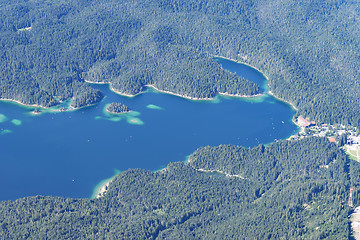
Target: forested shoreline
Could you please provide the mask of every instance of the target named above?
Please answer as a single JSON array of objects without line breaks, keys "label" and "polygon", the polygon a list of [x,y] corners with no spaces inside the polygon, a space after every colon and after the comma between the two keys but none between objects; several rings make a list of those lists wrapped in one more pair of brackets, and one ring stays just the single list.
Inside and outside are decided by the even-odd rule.
[{"label": "forested shoreline", "polygon": [[[95,239],[104,238],[139,239],[215,239],[219,238],[234,239],[262,238],[271,239],[346,239],[350,236],[348,217],[351,209],[347,204],[350,186],[355,188],[354,196],[358,195],[360,164],[351,160],[333,143],[329,143],[326,138],[307,138],[299,141],[283,141],[271,144],[266,147],[260,145],[251,149],[227,145],[200,148],[191,155],[187,163],[170,163],[164,170],[157,172],[137,169],[133,169],[120,173],[110,184],[108,190],[103,197],[96,199],[71,199],[38,196],[0,202],[0,238],[54,238],[58,239],[77,238]],[[241,175],[245,178],[227,177],[223,174],[199,172],[198,168],[213,170],[220,170],[225,173]],[[354,204],[358,204],[358,200],[354,197]]]},{"label": "forested shoreline", "polygon": [[77,107],[99,101],[99,93],[84,82],[108,82],[116,91],[132,95],[142,92],[146,85],[152,85],[161,90],[196,98],[210,98],[221,92],[242,95],[255,95],[260,92],[258,86],[225,71],[213,60],[213,56],[222,56],[249,64],[262,71],[268,77],[270,90],[277,96],[295,105],[299,110],[299,114],[321,123],[340,123],[359,126],[360,118],[357,113],[359,102],[359,73],[358,69],[359,43],[357,39],[359,29],[356,24],[358,3],[339,0],[316,3],[304,1],[287,1],[285,5],[277,1],[252,0],[227,2],[222,0],[182,1],[176,0],[139,2],[127,1],[110,1],[104,2],[79,0],[74,2],[62,0],[37,2],[29,1],[3,1],[0,10],[0,89],[0,98],[12,99],[31,105],[53,106],[61,100],[73,98]]},{"label": "forested shoreline", "polygon": [[[319,123],[342,124],[360,127],[360,70],[360,44],[359,35],[360,3],[341,0],[318,1],[242,0],[155,0],[143,1],[43,0],[0,0],[0,99],[11,99],[27,105],[51,107],[71,98],[71,107],[78,108],[99,102],[104,96],[102,92],[91,87],[87,82],[110,84],[114,91],[129,95],[140,94],[149,84],[162,91],[193,98],[212,98],[220,93],[248,96],[259,94],[259,86],[224,70],[212,57],[221,56],[251,65],[267,76],[270,92],[297,108],[297,114]],[[97,199],[74,199],[46,196],[36,196],[0,202],[0,239],[46,238],[57,239],[79,238],[86,239],[112,238],[133,239],[256,239],[260,238],[271,239],[346,239],[351,237],[348,216],[352,209],[347,204],[350,188],[354,188],[354,206],[359,205],[358,197],[360,163],[350,160],[338,146],[324,138],[308,138],[297,141],[282,141],[252,148],[225,145],[199,148],[191,155],[187,163],[171,163],[161,172],[133,169],[120,173],[111,183],[104,197]]]}]

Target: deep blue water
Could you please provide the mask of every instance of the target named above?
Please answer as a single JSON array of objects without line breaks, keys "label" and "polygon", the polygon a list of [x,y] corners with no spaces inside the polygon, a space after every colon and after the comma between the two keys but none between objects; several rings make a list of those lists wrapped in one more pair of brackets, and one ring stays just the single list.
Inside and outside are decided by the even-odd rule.
[{"label": "deep blue water", "polygon": [[244,64],[240,64],[234,61],[219,57],[215,57],[214,59],[220,64],[221,64],[223,68],[227,70],[235,73],[238,75],[259,85],[259,87],[262,92],[266,92],[268,89],[267,82],[262,73],[256,70],[256,69]]},{"label": "deep blue water", "polygon": [[[291,121],[294,111],[286,104],[266,95],[261,97],[248,99],[219,97],[212,101],[193,101],[171,95],[159,93],[152,90],[132,98],[116,95],[109,90],[108,85],[94,85],[105,93],[106,97],[102,102],[94,106],[70,112],[54,113],[45,113],[34,116],[29,113],[33,110],[13,103],[0,102],[0,133],[0,176],[0,201],[35,195],[48,195],[80,198],[90,197],[97,183],[114,175],[115,170],[121,171],[133,168],[156,170],[166,166],[169,162],[184,161],[186,157],[199,147],[209,145],[232,144],[246,146],[254,146],[260,143],[268,143],[278,139],[283,139],[296,132],[297,128]],[[105,105],[114,101],[123,103],[138,112],[138,116],[121,115],[123,117],[109,116],[103,112]],[[239,74],[255,69],[236,63],[240,68],[235,71]],[[155,109],[148,108],[149,103],[163,108]],[[21,124],[17,121],[10,122],[14,119],[21,120]]]}]

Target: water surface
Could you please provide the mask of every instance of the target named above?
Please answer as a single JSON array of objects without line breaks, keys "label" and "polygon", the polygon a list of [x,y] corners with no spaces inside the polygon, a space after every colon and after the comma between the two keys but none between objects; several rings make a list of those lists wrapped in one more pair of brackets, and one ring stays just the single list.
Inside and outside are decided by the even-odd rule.
[{"label": "water surface", "polygon": [[[7,102],[0,102],[0,186],[1,190],[0,201],[35,195],[46,195],[81,198],[90,197],[95,186],[102,180],[112,176],[115,172],[135,168],[155,170],[165,167],[169,162],[182,161],[198,147],[209,145],[232,144],[249,147],[286,138],[297,131],[297,127],[291,122],[294,111],[286,104],[268,95],[247,99],[224,97],[218,97],[213,101],[193,101],[167,94],[162,94],[150,89],[146,92],[133,98],[116,95],[109,90],[108,85],[95,85],[107,95],[103,101],[94,106],[70,112],[46,113],[34,116],[29,113],[34,109]],[[136,112],[119,116],[106,114],[103,107],[112,102],[122,102]],[[237,69],[237,73],[245,71],[242,64],[241,69]]]}]

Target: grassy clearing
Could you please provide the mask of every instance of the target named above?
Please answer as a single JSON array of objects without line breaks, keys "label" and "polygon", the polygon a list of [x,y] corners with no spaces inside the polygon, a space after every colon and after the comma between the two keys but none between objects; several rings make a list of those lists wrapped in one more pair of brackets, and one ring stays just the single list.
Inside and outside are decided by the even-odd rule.
[{"label": "grassy clearing", "polygon": [[352,159],[360,162],[360,147],[350,146],[345,146],[345,150],[346,152],[350,157]]}]

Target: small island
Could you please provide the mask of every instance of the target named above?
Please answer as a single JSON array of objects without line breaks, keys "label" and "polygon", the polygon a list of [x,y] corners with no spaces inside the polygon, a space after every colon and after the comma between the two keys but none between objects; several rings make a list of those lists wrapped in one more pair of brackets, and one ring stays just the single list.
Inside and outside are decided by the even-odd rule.
[{"label": "small island", "polygon": [[114,114],[126,113],[132,111],[127,106],[121,103],[116,103],[114,102],[110,104],[106,107],[106,111],[109,113]]},{"label": "small island", "polygon": [[41,114],[42,111],[38,108],[35,108],[31,113],[31,114],[36,115]]}]

